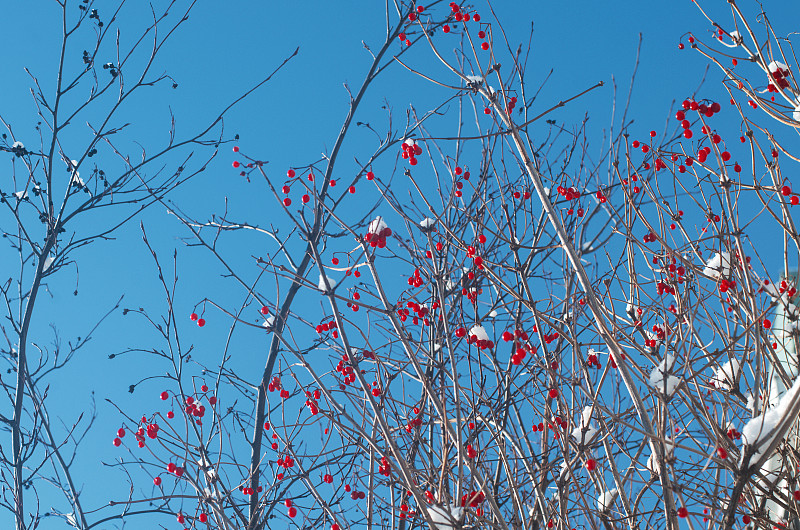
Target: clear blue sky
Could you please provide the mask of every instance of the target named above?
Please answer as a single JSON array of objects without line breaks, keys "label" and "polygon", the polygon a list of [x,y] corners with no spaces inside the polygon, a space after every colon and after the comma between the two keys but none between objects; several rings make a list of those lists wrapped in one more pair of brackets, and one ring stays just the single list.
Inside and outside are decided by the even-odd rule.
[{"label": "clear blue sky", "polygon": [[[133,122],[127,138],[148,146],[164,145],[168,129],[168,108],[175,113],[179,137],[199,128],[247,88],[255,84],[299,46],[300,54],[272,81],[234,109],[225,120],[226,131],[239,134],[242,151],[269,162],[268,171],[281,176],[289,166],[306,164],[331,147],[348,107],[344,81],[355,91],[370,62],[362,41],[376,48],[382,43],[384,24],[383,2],[262,2],[234,0],[226,3],[201,1],[160,58],[155,71],[166,70],[180,86],[175,90],[158,89],[137,98],[120,119]],[[696,53],[676,47],[688,30],[707,37],[708,25],[689,0],[663,2],[566,0],[559,2],[497,0],[493,6],[511,41],[525,46],[534,27],[528,81],[534,88],[554,69],[536,104],[541,110],[602,80],[606,85],[550,117],[570,126],[590,113],[590,148],[610,122],[613,97],[612,75],[617,82],[618,105],[624,104],[641,32],[642,38],[639,71],[629,113],[638,131],[661,130],[676,102],[691,95],[700,83],[706,62]],[[164,308],[153,265],[142,243],[138,221],[142,220],[167,269],[173,247],[179,249],[179,314],[191,312],[194,303],[205,297],[235,304],[242,293],[232,297],[216,263],[203,250],[185,248],[180,239],[190,234],[157,206],[116,234],[118,239],[80,250],[75,256],[80,268],[79,295],[72,296],[77,281],[74,267],[67,267],[49,279],[49,290],[37,309],[32,340],[47,345],[53,341],[52,323],[64,344],[81,336],[124,294],[123,307],[144,307],[157,316]],[[84,503],[95,507],[106,502],[105,489],[119,477],[98,462],[112,460],[116,453],[110,444],[121,418],[104,400],[111,399],[134,417],[158,408],[159,384],[146,384],[132,396],[126,390],[139,376],[154,372],[153,366],[136,363],[133,357],[110,361],[107,356],[130,347],[152,347],[152,335],[139,320],[114,313],[70,366],[51,381],[50,410],[68,427],[88,405],[94,390],[99,417],[78,458],[78,481],[85,487]],[[47,93],[52,94],[59,41],[59,8],[54,1],[33,0],[4,5],[4,28],[0,36],[0,113],[27,146],[35,145],[36,116],[25,66],[37,77]],[[261,224],[280,221],[262,184],[245,182],[231,166],[234,156],[227,145],[204,173],[172,197],[187,211],[203,219],[227,206],[239,219]],[[410,103],[423,110],[443,98],[443,93],[394,65],[367,100],[358,119],[372,122],[379,131],[385,121],[379,107],[388,100],[400,119]],[[227,334],[229,320],[212,309],[202,332],[186,320],[184,339],[194,341],[197,356],[212,363]],[[260,374],[267,339],[250,333],[237,343],[244,366]],[[148,21],[148,11],[139,0],[129,2],[119,16],[124,44]],[[800,19],[800,4],[777,0],[768,6],[779,35],[795,28],[787,25]],[[699,97],[725,98],[719,89],[720,72],[711,69]],[[17,264],[6,246],[0,248],[0,281],[16,274]],[[261,252],[232,238],[223,247],[243,264],[249,255]],[[414,65],[441,74],[424,46],[409,56]],[[0,189],[9,191],[10,155],[4,155]],[[67,53],[67,61],[80,69],[82,46],[78,44]],[[73,123],[76,147],[86,135],[84,122]],[[359,154],[359,145],[350,143],[343,154],[348,163]],[[109,14],[105,1],[95,3],[104,20]],[[483,3],[477,5],[486,22],[492,17]],[[9,515],[1,513],[0,526],[6,527]],[[60,522],[43,524],[43,528],[64,526]],[[728,22],[722,1],[721,21]],[[0,223],[10,220],[4,211]]]}]

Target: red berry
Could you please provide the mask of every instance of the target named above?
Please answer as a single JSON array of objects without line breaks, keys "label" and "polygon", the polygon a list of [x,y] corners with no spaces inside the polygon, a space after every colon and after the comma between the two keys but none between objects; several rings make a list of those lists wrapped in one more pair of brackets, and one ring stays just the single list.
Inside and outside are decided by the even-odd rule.
[{"label": "red berry", "polygon": [[680,507],[677,511],[677,515],[681,518],[686,518],[688,515],[688,509],[685,507]]},{"label": "red berry", "polygon": [[481,45],[481,49],[484,50],[488,50],[489,48],[489,43],[487,42],[483,42]]},{"label": "red berry", "polygon": [[284,206],[288,207],[289,206],[291,205],[291,199],[287,197],[283,201]]},{"label": "red berry", "polygon": [[781,188],[781,192],[783,196],[787,196],[791,195],[792,192],[790,187],[788,186],[784,186]]},{"label": "red berry", "polygon": [[449,33],[450,31],[450,26],[445,24],[442,29],[444,33]]},{"label": "red berry", "polygon": [[121,444],[122,443],[120,439],[118,438],[114,438],[113,443],[113,444],[115,447],[119,447]]},{"label": "red berry", "polygon": [[197,324],[199,327],[203,327],[205,325],[206,321],[202,318],[201,318],[197,320]]},{"label": "red berry", "polygon": [[294,170],[293,169],[289,169],[287,172],[288,179],[289,178],[294,178],[296,174]]},{"label": "red berry", "polygon": [[201,513],[198,518],[201,523],[203,523],[207,522],[207,514],[205,513]]},{"label": "red berry", "polygon": [[297,509],[294,507],[290,507],[288,511],[288,514],[290,518],[294,518],[297,514]]},{"label": "red berry", "polygon": [[234,168],[238,168],[241,165],[239,161],[233,161],[232,165]]},{"label": "red berry", "polygon": [[198,315],[196,313],[192,313],[190,316],[190,320],[195,321],[198,319]]},{"label": "red berry", "polygon": [[117,433],[117,435],[119,438],[123,438],[125,436],[125,432],[124,428],[120,428]]},{"label": "red berry", "polygon": [[169,396],[167,391],[163,391],[160,396],[161,400],[167,400]]},{"label": "red berry", "polygon": [[367,180],[371,180],[370,181],[374,179],[374,174],[372,171],[368,171],[366,175]]},{"label": "red berry", "polygon": [[162,481],[161,477],[156,476],[153,480],[154,485],[156,486],[160,486]]},{"label": "red berry", "polygon": [[239,147],[237,146],[235,146],[232,148],[233,152],[239,152]]}]

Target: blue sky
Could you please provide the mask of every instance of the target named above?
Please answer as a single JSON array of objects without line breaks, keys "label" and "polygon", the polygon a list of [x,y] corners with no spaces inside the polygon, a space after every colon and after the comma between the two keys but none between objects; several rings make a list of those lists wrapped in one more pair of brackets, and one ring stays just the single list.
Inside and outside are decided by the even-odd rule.
[{"label": "blue sky", "polygon": [[[199,2],[188,21],[161,56],[154,71],[167,71],[179,85],[177,89],[155,89],[134,99],[119,118],[132,124],[123,141],[135,156],[135,143],[157,146],[166,142],[169,109],[174,112],[179,136],[203,126],[233,99],[264,77],[299,45],[300,53],[270,82],[232,110],[225,119],[225,132],[240,135],[241,150],[268,163],[267,172],[280,179],[288,167],[308,164],[330,148],[348,107],[344,82],[356,91],[370,60],[362,41],[377,49],[384,35],[382,2],[307,2],[301,9],[291,2]],[[652,128],[660,132],[678,103],[698,88],[706,62],[699,54],[677,47],[688,31],[707,37],[708,26],[690,1],[651,2],[619,1],[608,3],[581,1],[550,2],[502,0],[492,4],[512,43],[525,45],[533,27],[528,81],[535,88],[552,72],[535,106],[543,109],[602,80],[607,84],[549,117],[570,126],[589,113],[590,146],[610,124],[613,99],[612,77],[617,81],[617,107],[625,103],[641,32],[642,40],[639,69],[629,113],[642,137]],[[179,315],[190,313],[196,302],[204,298],[232,301],[227,283],[219,278],[220,268],[204,251],[182,244],[189,233],[160,207],[154,207],[117,234],[117,239],[80,250],[75,256],[80,268],[77,297],[75,267],[67,267],[54,275],[35,315],[34,340],[46,344],[52,340],[51,324],[56,327],[63,342],[82,336],[124,295],[123,307],[145,307],[157,315],[164,307],[152,261],[143,245],[138,224],[141,219],[166,268],[173,248],[179,249]],[[98,465],[115,457],[110,442],[121,419],[104,400],[111,399],[134,417],[158,406],[159,384],[145,386],[131,396],[126,389],[141,375],[165,369],[126,358],[110,361],[107,356],[130,347],[145,347],[152,338],[141,322],[117,312],[110,317],[72,365],[51,382],[52,411],[70,425],[96,392],[99,418],[78,461],[88,504],[102,505],[108,469]],[[34,0],[4,6],[6,25],[0,39],[4,53],[0,55],[0,113],[26,145],[35,145],[35,113],[26,66],[52,94],[59,41],[59,10],[55,2]],[[262,224],[277,222],[272,201],[261,182],[246,183],[230,165],[235,158],[228,144],[203,173],[173,195],[173,200],[188,212],[202,219],[227,207],[239,219]],[[367,99],[358,117],[379,129],[386,124],[381,107],[388,100],[399,119],[411,103],[422,110],[443,99],[443,93],[397,65],[390,68]],[[210,363],[225,340],[229,324],[220,312],[209,311],[207,327],[201,332],[186,320],[184,335]],[[129,2],[120,14],[123,44],[149,19],[143,3]],[[799,5],[788,1],[769,4],[778,34],[789,32],[791,22],[798,20]],[[423,45],[409,54],[409,61],[435,75],[448,79]],[[266,337],[247,333],[236,343],[242,354],[265,349]],[[699,97],[724,98],[719,89],[720,72],[711,68]],[[260,251],[232,237],[223,248],[241,261]],[[17,270],[5,246],[0,251],[0,280]],[[346,168],[369,135],[355,135],[344,152]],[[84,122],[78,122],[66,143],[78,145],[87,136]],[[82,67],[80,43],[66,54],[76,69]],[[0,188],[7,192],[10,160],[5,159]],[[476,6],[486,21],[491,19],[489,9],[479,2]],[[260,367],[258,356],[251,365],[243,360],[243,369]],[[726,23],[730,18],[724,10],[714,15]],[[105,4],[97,2],[103,19],[108,15]],[[112,168],[116,162],[100,158]],[[8,518],[0,513],[0,525]]]}]

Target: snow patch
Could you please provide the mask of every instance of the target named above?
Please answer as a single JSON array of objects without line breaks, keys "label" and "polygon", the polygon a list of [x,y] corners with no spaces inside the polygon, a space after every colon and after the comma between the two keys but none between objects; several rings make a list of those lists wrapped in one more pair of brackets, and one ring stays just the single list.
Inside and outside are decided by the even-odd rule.
[{"label": "snow patch", "polygon": [[675,362],[674,356],[668,353],[658,366],[654,368],[649,377],[648,381],[649,385],[659,392],[663,393],[667,396],[672,395],[677,387],[681,382],[680,378],[670,374]]},{"label": "snow patch", "polygon": [[431,530],[453,530],[460,527],[464,514],[464,508],[453,504],[448,507],[444,506],[437,506],[433,505],[428,507],[428,513],[434,525]]},{"label": "snow patch", "polygon": [[731,390],[736,380],[736,377],[739,371],[740,363],[737,359],[732,359],[717,369],[711,382],[715,387],[726,390]]},{"label": "snow patch", "polygon": [[761,457],[764,451],[774,438],[775,434],[775,430],[779,425],[781,421],[787,414],[791,405],[795,400],[800,392],[800,378],[797,378],[791,388],[783,394],[776,405],[772,407],[762,414],[749,420],[742,429],[742,439],[745,444],[750,446],[757,445],[757,450],[752,459],[757,459]]},{"label": "snow patch", "polygon": [[[325,280],[325,276],[321,274],[319,278],[318,288],[322,291],[326,291]],[[332,278],[328,277],[327,280],[330,287],[332,289],[335,287],[336,283]]]},{"label": "snow patch", "polygon": [[592,410],[594,409],[590,406],[586,406],[582,411],[580,421],[577,427],[572,431],[571,435],[576,439],[580,441],[587,442],[592,440],[598,432],[598,430],[591,420]]},{"label": "snow patch", "polygon": [[369,223],[368,232],[374,234],[382,234],[383,230],[387,228],[387,225],[383,219],[382,216],[378,216],[378,217]]},{"label": "snow patch", "polygon": [[618,490],[615,488],[610,490],[602,492],[598,497],[597,502],[598,510],[601,512],[606,512],[610,509],[617,494]]},{"label": "snow patch", "polygon": [[485,329],[482,325],[476,325],[471,328],[469,335],[472,336],[476,336],[478,341],[490,341],[489,337]]},{"label": "snow patch", "polygon": [[711,277],[715,279],[718,279],[723,276],[728,276],[730,273],[730,254],[726,251],[721,253],[717,253],[707,262],[703,271],[703,274]]},{"label": "snow patch", "polygon": [[436,222],[435,219],[430,218],[426,217],[419,223],[422,228],[426,230],[431,228],[432,225]]}]

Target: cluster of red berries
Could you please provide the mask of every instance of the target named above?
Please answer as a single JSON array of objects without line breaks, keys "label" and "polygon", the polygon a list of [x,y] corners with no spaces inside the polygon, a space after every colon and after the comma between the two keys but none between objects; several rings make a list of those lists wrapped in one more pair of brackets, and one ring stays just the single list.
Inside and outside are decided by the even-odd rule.
[{"label": "cluster of red berries", "polygon": [[[609,356],[610,366],[615,369],[619,367],[618,366],[613,356]],[[620,359],[623,361],[627,360],[626,359],[626,355],[623,353],[620,354]],[[655,345],[654,345],[650,347],[655,347]],[[641,325],[640,321],[638,324]]]},{"label": "cluster of red berries", "polygon": [[[769,65],[770,66],[769,70],[772,78],[781,89],[789,88],[789,83],[788,79],[790,75],[790,70],[782,63],[774,62]],[[768,88],[768,92],[779,92],[779,91],[772,82],[771,79]]]},{"label": "cluster of red berries", "polygon": [[371,247],[376,248],[374,247],[383,248],[386,246],[386,239],[392,235],[392,230],[388,227],[383,227],[378,230],[374,232],[369,230],[364,237],[365,241],[369,243]]},{"label": "cluster of red berries", "polygon": [[555,416],[552,422],[548,422],[546,426],[543,422],[541,422],[532,426],[532,432],[545,432],[546,429],[553,431],[554,438],[558,439],[561,435],[559,429],[563,430],[567,429],[568,425],[567,421],[558,416]]},{"label": "cluster of red berries", "polygon": [[657,294],[660,296],[666,292],[666,293],[674,295],[675,291],[674,287],[664,282],[660,281],[656,283],[657,290]]},{"label": "cluster of red berries", "polygon": [[185,469],[182,467],[170,462],[167,466],[167,471],[172,474],[173,474],[177,477],[181,477],[184,473]]},{"label": "cluster of red berries", "polygon": [[555,331],[553,333],[549,334],[545,334],[544,333],[543,338],[546,344],[549,344],[558,339],[560,335],[559,332]]},{"label": "cluster of red berries", "polygon": [[467,494],[462,495],[461,502],[461,506],[477,507],[484,502],[485,498],[485,494],[482,492],[474,491],[474,490]]},{"label": "cluster of red berries", "polygon": [[354,384],[356,377],[355,378],[354,368],[350,365],[348,356],[345,352],[337,365],[336,370],[338,372],[344,376],[343,383],[339,386],[343,390],[345,385]]},{"label": "cluster of red berries", "polygon": [[276,464],[284,469],[289,469],[295,466],[295,460],[289,455],[285,455],[287,456],[277,458]]},{"label": "cluster of red berries", "polygon": [[328,321],[330,322],[317,325],[315,329],[318,334],[321,334],[327,331],[333,330],[333,337],[336,338],[338,337],[337,326],[335,320]]},{"label": "cluster of red berries", "polygon": [[192,321],[196,321],[196,322],[199,327],[203,327],[206,323],[206,322],[203,318],[199,318],[197,314],[193,312],[193,313],[190,314],[190,320]]},{"label": "cluster of red berries", "polygon": [[317,415],[319,411],[318,402],[320,398],[320,390],[318,389],[313,392],[306,391],[306,395],[307,399],[305,403],[309,408],[312,415]]},{"label": "cluster of red berries", "polygon": [[404,159],[408,160],[410,165],[416,165],[418,162],[416,157],[422,154],[422,148],[412,139],[408,139],[401,144],[402,151],[400,156]]},{"label": "cluster of red berries", "polygon": [[188,416],[192,416],[198,418],[197,421],[198,425],[200,425],[200,419],[204,416],[206,408],[200,402],[196,402],[192,396],[185,397],[185,404],[184,411]]},{"label": "cluster of red berries", "polygon": [[256,494],[258,491],[258,493],[262,492],[263,488],[262,486],[258,486],[257,491],[257,492],[252,488],[248,487],[240,486],[239,491],[245,495],[251,496]]},{"label": "cluster of red berries", "polygon": [[[565,200],[569,201],[573,201],[577,200],[581,197],[582,193],[574,187],[565,188],[562,186],[558,186],[557,189],[558,194],[562,196]],[[567,214],[570,215],[577,214],[578,217],[583,217],[584,213],[584,209],[580,207],[576,209],[572,206],[567,210]]]},{"label": "cluster of red berries", "polygon": [[[400,308],[396,311],[401,321],[405,322],[411,314],[412,309],[415,314],[412,318],[412,322],[414,325],[418,325],[421,318],[423,326],[432,326],[429,316],[430,312],[426,305],[411,301],[406,302],[407,308]],[[437,303],[435,307],[439,307]]]},{"label": "cluster of red berries", "polygon": [[290,392],[282,387],[282,383],[279,376],[274,376],[268,384],[268,388],[269,392],[280,391],[280,398],[286,399],[290,397]]},{"label": "cluster of red berries", "polygon": [[478,457],[478,451],[470,444],[466,444],[465,448],[467,456],[470,459],[474,459]]},{"label": "cluster of red berries", "polygon": [[380,465],[378,469],[379,474],[388,477],[390,476],[392,468],[390,461],[384,456],[382,456]]},{"label": "cluster of red berries", "polygon": [[418,288],[424,285],[424,281],[421,275],[421,272],[419,268],[416,268],[413,273],[413,274],[408,277],[407,282],[409,286],[413,287]]},{"label": "cluster of red berries", "polygon": [[416,417],[411,418],[406,426],[406,432],[411,433],[415,427],[420,427],[423,423],[421,417],[419,417],[420,413],[420,409],[417,407],[413,407],[413,412]]},{"label": "cluster of red berries", "polygon": [[591,368],[592,367],[596,367],[594,368],[599,369],[602,367],[596,354],[594,353],[590,353],[587,358],[587,366]]}]

